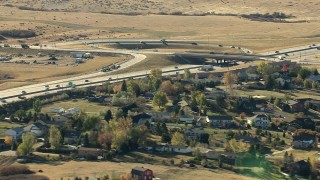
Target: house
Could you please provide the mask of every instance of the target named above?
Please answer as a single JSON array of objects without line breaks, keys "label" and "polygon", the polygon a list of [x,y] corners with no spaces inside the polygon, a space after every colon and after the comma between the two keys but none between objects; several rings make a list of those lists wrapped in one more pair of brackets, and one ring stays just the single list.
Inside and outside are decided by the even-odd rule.
[{"label": "house", "polygon": [[287,83],[287,86],[290,82],[291,84],[291,78],[289,77],[280,77],[276,79],[275,78],[275,82],[282,87],[286,85]]},{"label": "house", "polygon": [[146,123],[148,121],[151,125],[152,120],[152,116],[143,112],[143,113],[136,115],[135,115],[131,117],[132,119],[133,124],[136,125],[142,125]]},{"label": "house", "polygon": [[237,154],[231,152],[221,151],[211,150],[209,150],[203,154],[207,159],[218,160],[221,155],[227,156],[231,158],[236,158],[237,156]]},{"label": "house", "polygon": [[193,139],[198,138],[202,135],[207,133],[201,128],[190,128],[186,130],[185,130],[184,134],[186,138],[190,138]]},{"label": "house", "polygon": [[317,134],[313,134],[301,133],[301,134],[293,136],[293,140],[291,144],[292,148],[299,149],[311,149],[316,148],[318,143],[318,139],[316,135]]},{"label": "house", "polygon": [[243,142],[248,144],[253,145],[261,144],[261,141],[256,137],[255,137],[248,135],[237,135],[234,137],[237,142]]},{"label": "house", "polygon": [[214,88],[208,88],[204,89],[207,91],[205,93],[207,98],[210,99],[216,100],[219,97],[225,97],[229,94],[227,92],[220,89]]},{"label": "house", "polygon": [[172,152],[176,153],[187,154],[192,152],[192,148],[188,146],[171,145],[166,143],[158,145],[156,145],[155,150],[155,151],[164,152]]},{"label": "house", "polygon": [[195,116],[194,119],[195,123],[196,121],[196,126],[203,127],[204,127],[210,124],[211,121],[210,120],[208,117],[209,116]]},{"label": "house", "polygon": [[71,108],[67,110],[64,112],[72,114],[73,115],[77,115],[81,110],[78,108]]},{"label": "house", "polygon": [[284,168],[283,166],[282,171],[287,173],[294,172],[294,174],[305,177],[309,177],[310,173],[310,163],[305,160],[300,160],[300,161],[289,163],[285,163]]},{"label": "house", "polygon": [[68,119],[68,118],[62,115],[53,115],[55,116],[51,116],[51,120],[54,122],[60,124],[58,123],[63,123],[67,121]]},{"label": "house", "polygon": [[214,69],[212,65],[204,65],[200,67],[199,70],[202,71],[212,71]]},{"label": "house", "polygon": [[250,117],[247,119],[247,123],[257,128],[260,127],[258,128],[267,129],[269,127],[270,121],[269,117],[265,114],[260,114],[256,115],[252,117]]},{"label": "house", "polygon": [[141,167],[136,167],[131,170],[131,174],[132,180],[152,180],[154,176],[152,170]]},{"label": "house", "polygon": [[102,149],[94,148],[92,148],[80,147],[77,152],[78,152],[78,157],[98,159],[100,157],[101,157],[105,158],[106,156],[106,151]]},{"label": "house", "polygon": [[293,132],[297,129],[304,129],[315,130],[315,126],[316,126],[314,121],[310,118],[295,118],[293,121],[289,122],[288,129],[289,130],[292,132]]},{"label": "house", "polygon": [[233,117],[231,116],[209,116],[208,118],[211,123],[212,126],[215,127],[224,127],[224,128],[229,126],[233,121]]},{"label": "house", "polygon": [[159,121],[170,120],[172,117],[171,113],[167,112],[150,112],[152,113],[148,113],[153,117],[151,118],[155,121]]},{"label": "house", "polygon": [[23,128],[19,127],[14,127],[16,128],[13,128],[6,130],[4,134],[6,135],[4,136],[8,136],[15,140],[20,139],[21,139],[23,132]]},{"label": "house", "polygon": [[304,104],[300,102],[292,100],[290,100],[286,102],[283,104],[287,104],[289,107],[291,112],[300,112],[304,111]]},{"label": "house", "polygon": [[54,107],[56,108],[52,108],[50,111],[53,113],[59,113],[60,114],[65,112],[65,109],[60,107]]},{"label": "house", "polygon": [[194,119],[194,117],[190,115],[182,115],[179,117],[180,123],[192,124]]},{"label": "house", "polygon": [[315,81],[319,83],[320,83],[320,75],[312,75],[306,78],[306,79],[311,81]]},{"label": "house", "polygon": [[70,52],[70,57],[75,58],[83,58],[85,53],[86,52]]},{"label": "house", "polygon": [[39,122],[34,122],[36,123],[33,123],[23,128],[23,131],[26,132],[30,132],[34,134],[37,138],[45,136],[48,132],[48,126],[44,125]]},{"label": "house", "polygon": [[63,142],[66,144],[76,144],[79,140],[79,139],[81,136],[81,132],[77,131],[64,131],[63,134]]}]

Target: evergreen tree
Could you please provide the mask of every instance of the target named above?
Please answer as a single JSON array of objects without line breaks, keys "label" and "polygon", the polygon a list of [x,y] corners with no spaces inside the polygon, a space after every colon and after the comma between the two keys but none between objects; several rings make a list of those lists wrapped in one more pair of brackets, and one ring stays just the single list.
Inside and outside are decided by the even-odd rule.
[{"label": "evergreen tree", "polygon": [[121,91],[127,92],[125,91],[127,91],[127,87],[126,82],[124,79],[121,86]]},{"label": "evergreen tree", "polygon": [[106,112],[106,113],[104,117],[104,121],[105,119],[109,124],[109,122],[112,118],[112,113],[110,109]]}]

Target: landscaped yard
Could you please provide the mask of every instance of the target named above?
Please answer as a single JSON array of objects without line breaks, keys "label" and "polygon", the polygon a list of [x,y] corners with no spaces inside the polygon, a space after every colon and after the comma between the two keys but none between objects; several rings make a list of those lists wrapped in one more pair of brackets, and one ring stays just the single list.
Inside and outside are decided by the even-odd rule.
[{"label": "landscaped yard", "polygon": [[49,113],[52,108],[59,107],[66,109],[72,108],[76,108],[75,107],[80,109],[88,114],[98,115],[102,112],[105,112],[110,109],[112,110],[110,111],[114,111],[115,107],[109,106],[105,106],[98,103],[90,102],[86,101],[88,100],[80,99],[75,99],[71,100],[63,101],[56,102],[52,104],[48,105],[45,105],[42,110],[45,113]]},{"label": "landscaped yard", "polygon": [[16,127],[18,127],[22,126],[22,125],[15,123],[8,122],[4,121],[1,121],[0,124],[0,137],[3,137],[4,136],[4,132],[8,129]]}]

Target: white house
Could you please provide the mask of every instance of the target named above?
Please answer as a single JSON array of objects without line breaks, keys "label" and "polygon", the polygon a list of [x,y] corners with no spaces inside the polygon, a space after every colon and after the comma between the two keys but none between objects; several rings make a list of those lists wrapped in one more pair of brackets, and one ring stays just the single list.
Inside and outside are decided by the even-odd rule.
[{"label": "white house", "polygon": [[69,113],[73,115],[77,115],[80,111],[80,109],[78,108],[71,108],[67,110],[66,109],[66,113]]},{"label": "white house", "polygon": [[251,125],[252,126],[257,127],[261,127],[259,128],[265,129],[269,127],[270,121],[269,117],[265,114],[260,114],[256,115],[247,119],[247,123]]},{"label": "white house", "polygon": [[54,107],[56,108],[52,108],[51,111],[53,113],[64,113],[65,111],[65,109],[60,107]]},{"label": "white house", "polygon": [[7,136],[11,137],[11,138],[16,140],[17,139],[21,139],[21,137],[23,133],[23,129],[20,127],[15,127],[17,128],[12,128],[5,131],[5,136]]},{"label": "white house", "polygon": [[192,148],[188,146],[182,146],[174,145],[164,144],[160,144],[162,145],[157,145],[155,148],[156,151],[163,152],[172,152],[184,154],[187,154],[192,152]]},{"label": "white house", "polygon": [[180,122],[183,123],[192,124],[192,123],[194,119],[194,117],[190,115],[183,115],[181,116],[180,117]]}]

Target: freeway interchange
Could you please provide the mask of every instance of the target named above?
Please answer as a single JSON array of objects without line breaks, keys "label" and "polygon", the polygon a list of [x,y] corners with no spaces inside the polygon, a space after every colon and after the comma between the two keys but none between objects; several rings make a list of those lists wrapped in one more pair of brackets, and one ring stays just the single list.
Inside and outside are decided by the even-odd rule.
[{"label": "freeway interchange", "polygon": [[[164,40],[164,39],[159,40],[137,39],[119,39],[115,40],[103,39],[101,40],[83,40],[59,43],[53,45],[37,46],[29,46],[33,49],[52,50],[68,51],[89,52],[104,52],[120,54],[128,54],[134,57],[130,60],[122,63],[118,70],[128,68],[133,65],[142,61],[146,58],[146,54],[162,54],[179,56],[185,58],[209,58],[218,60],[251,61],[261,59],[273,61],[278,61],[283,59],[283,57],[289,58],[293,61],[301,62],[301,53],[306,55],[316,53],[320,51],[320,46],[316,44],[292,48],[260,54],[255,54],[250,50],[239,47],[236,47],[245,53],[241,54],[218,53],[210,52],[162,52],[141,50],[137,51],[122,49],[110,48],[112,49],[91,49],[87,50],[70,48],[62,48],[61,46],[65,45],[84,44],[88,46],[95,46],[98,44],[144,44],[142,45],[151,44],[156,44],[168,46],[175,44],[185,44],[193,46],[198,46],[205,41]],[[111,74],[107,72],[98,72],[60,80],[37,84],[24,86],[0,91],[1,104],[13,102],[26,98],[30,98],[50,93],[51,94],[77,87],[87,87],[100,85],[108,81],[112,83],[128,79],[133,79],[142,78],[150,75],[150,69],[140,71],[123,73],[121,74]],[[179,67],[166,67],[162,69],[164,76],[169,75],[182,74],[184,69],[190,69],[191,73],[196,73],[201,65],[179,65]],[[21,48],[21,45],[11,45],[11,48]],[[228,71],[228,68],[220,68],[225,71]],[[226,48],[236,48],[233,46],[229,46]],[[69,85],[71,81],[73,85]],[[221,47],[223,45],[217,45]],[[221,67],[215,67],[216,69]]]}]

